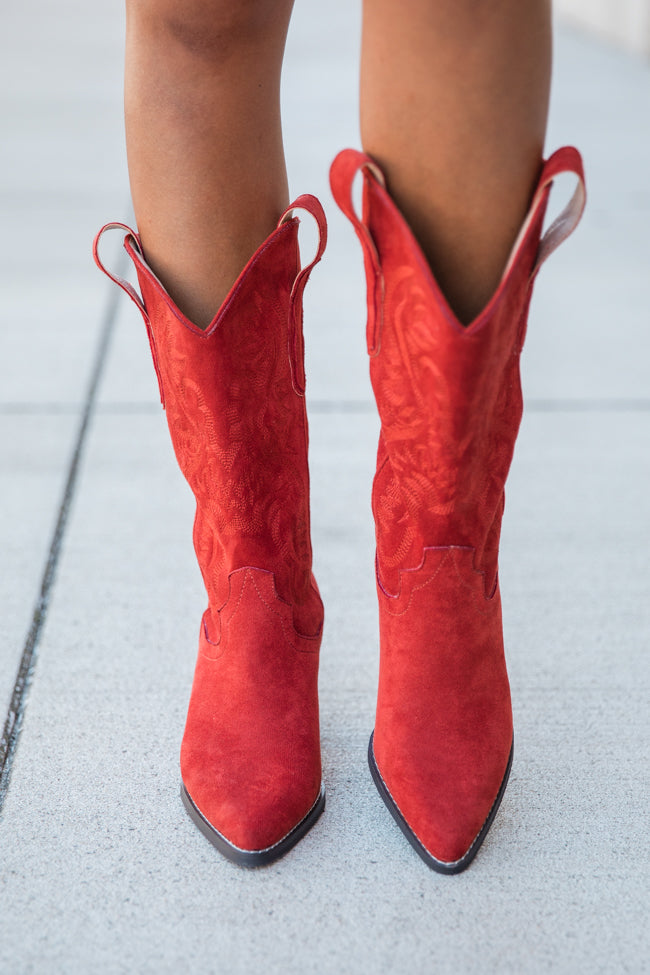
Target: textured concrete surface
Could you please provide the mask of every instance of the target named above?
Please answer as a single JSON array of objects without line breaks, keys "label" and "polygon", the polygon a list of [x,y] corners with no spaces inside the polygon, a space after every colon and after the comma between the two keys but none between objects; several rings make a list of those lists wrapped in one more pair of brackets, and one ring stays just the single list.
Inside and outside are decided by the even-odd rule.
[{"label": "textured concrete surface", "polygon": [[121,12],[108,3],[94,5],[93,10],[75,0],[49,5],[38,0],[11,1],[3,5],[0,38],[0,116],[2,132],[0,159],[0,317],[0,548],[2,555],[0,581],[0,702],[4,718],[55,524],[108,290],[100,284],[89,256],[88,243],[106,207],[123,214],[127,199],[119,89],[115,89],[122,33]]},{"label": "textured concrete surface", "polygon": [[68,415],[31,415],[12,407],[13,411],[4,413],[0,402],[0,497],[2,501],[0,517],[0,544],[2,555],[0,602],[2,609],[0,621],[0,720],[4,723],[11,696],[19,659],[42,574],[57,511],[57,498],[61,495],[68,459],[67,452],[74,428],[74,418]]},{"label": "textured concrete surface", "polygon": [[[570,32],[559,35],[549,147],[573,141],[585,152],[591,201],[582,229],[544,269],[537,291],[524,365],[528,404],[509,485],[501,568],[516,725],[515,765],[501,812],[473,868],[454,879],[431,874],[404,841],[375,793],[364,759],[372,723],[377,664],[369,495],[377,431],[366,372],[361,258],[352,232],[330,204],[325,165],[341,145],[357,142],[355,106],[358,9],[339,0],[323,9],[308,1],[295,11],[285,78],[286,131],[293,190],[320,193],[330,217],[331,247],[308,289],[307,315],[315,567],[328,613],[321,671],[323,750],[328,806],[320,822],[284,861],[253,873],[221,859],[186,818],[178,796],[178,750],[193,667],[203,596],[191,546],[192,499],[174,464],[139,315],[122,301],[63,548],[0,826],[0,973],[265,972],[274,973],[638,973],[648,970],[648,678],[650,498],[649,285],[650,68]],[[0,410],[2,519],[0,704],[10,691],[36,595],[108,299],[105,283],[88,262],[89,240],[102,219],[122,218],[127,209],[120,115],[120,15],[110,3],[57,5],[57,16],[39,0],[13,1],[0,42],[1,113],[9,148],[0,158],[2,185]]]}]

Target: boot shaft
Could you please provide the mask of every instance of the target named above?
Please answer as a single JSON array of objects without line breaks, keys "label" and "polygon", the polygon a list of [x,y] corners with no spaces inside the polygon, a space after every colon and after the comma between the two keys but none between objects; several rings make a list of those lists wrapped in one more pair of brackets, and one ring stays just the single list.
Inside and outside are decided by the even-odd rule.
[{"label": "boot shaft", "polygon": [[202,331],[183,315],[145,261],[138,236],[129,232],[123,242],[137,273],[142,298],[129,291],[144,316],[176,458],[197,502],[193,541],[212,609],[220,609],[229,598],[229,574],[247,565],[273,572],[279,597],[293,605],[297,624],[313,632],[315,603],[311,570],[307,419],[305,410],[302,329],[302,293],[310,271],[324,250],[326,229],[321,207],[313,197],[304,197],[295,202],[315,215],[321,232],[321,247],[312,265],[300,270],[297,218],[285,215],[275,231],[250,259],[208,328]]},{"label": "boot shaft", "polygon": [[[382,424],[373,494],[380,578],[389,591],[398,592],[400,569],[420,566],[426,546],[469,546],[475,549],[476,568],[485,573],[486,590],[494,588],[504,489],[522,413],[519,364],[533,282],[540,263],[577,224],[583,201],[578,193],[559,227],[554,225],[539,245],[553,175],[569,168],[581,178],[580,160],[575,150],[560,150],[543,168],[534,200],[496,294],[479,316],[465,328],[451,310],[409,228],[387,192],[381,172],[367,156],[347,150],[338,157],[332,169],[332,188],[337,202],[351,220],[363,246],[368,288],[368,345],[371,380]],[[351,183],[359,170],[363,175],[363,217],[357,218],[351,202]]]}]

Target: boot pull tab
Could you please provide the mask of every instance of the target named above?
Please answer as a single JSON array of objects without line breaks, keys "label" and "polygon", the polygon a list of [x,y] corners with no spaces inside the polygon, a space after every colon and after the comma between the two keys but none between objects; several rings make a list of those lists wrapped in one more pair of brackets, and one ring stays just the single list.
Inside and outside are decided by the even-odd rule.
[{"label": "boot pull tab", "polygon": [[144,260],[140,237],[126,224],[119,222],[113,222],[103,226],[97,234],[93,243],[93,258],[98,268],[124,291],[135,304],[143,317],[145,324],[158,384],[161,403],[164,409],[165,404],[161,373],[159,368],[151,323],[143,300],[131,283],[117,274],[113,274],[106,268],[99,255],[99,245],[102,237],[108,230],[119,229],[126,231],[123,244],[125,250],[130,257],[136,256]]},{"label": "boot pull tab", "polygon": [[333,161],[330,171],[330,185],[335,201],[344,214],[351,222],[362,247],[368,287],[368,318],[366,337],[369,356],[376,356],[380,350],[383,315],[384,291],[384,278],[379,257],[375,243],[367,226],[357,215],[352,197],[352,189],[356,175],[361,172],[366,185],[373,180],[385,189],[385,179],[380,169],[369,156],[359,151],[348,149],[340,152]]},{"label": "boot pull tab", "polygon": [[130,237],[134,242],[138,252],[142,255],[142,250],[139,236],[127,225],[119,222],[113,222],[103,226],[97,234],[93,243],[93,258],[98,268],[102,271],[128,295],[138,308],[146,323],[148,322],[148,316],[142,299],[133,286],[129,282],[118,275],[110,272],[103,263],[99,255],[99,246],[102,236],[107,232],[114,229],[120,229],[126,231],[124,242],[125,249]]},{"label": "boot pull tab", "polygon": [[327,244],[327,224],[324,210],[318,199],[310,194],[302,194],[284,212],[279,220],[278,227],[292,219],[294,210],[303,210],[309,213],[316,221],[319,236],[317,252],[312,261],[300,269],[294,281],[290,297],[289,357],[291,366],[293,388],[299,395],[304,396],[306,386],[304,366],[303,309],[303,293],[311,272],[317,263],[321,260]]},{"label": "boot pull tab", "polygon": [[577,178],[577,185],[571,200],[557,218],[552,222],[543,235],[540,242],[535,263],[531,275],[531,280],[535,277],[542,265],[548,258],[570,235],[578,225],[586,204],[586,190],[583,163],[580,153],[574,147],[563,147],[557,151],[545,162],[531,208],[531,216],[535,214],[543,199],[547,197],[555,177],[563,173],[573,173]]}]

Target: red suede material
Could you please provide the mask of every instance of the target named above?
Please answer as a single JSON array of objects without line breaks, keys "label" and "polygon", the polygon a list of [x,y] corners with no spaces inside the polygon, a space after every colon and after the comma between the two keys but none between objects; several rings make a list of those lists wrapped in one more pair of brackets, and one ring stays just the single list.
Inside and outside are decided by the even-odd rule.
[{"label": "red suede material", "polygon": [[440,860],[451,863],[464,855],[486,819],[505,773],[512,740],[512,720],[509,689],[502,643],[501,608],[498,588],[491,600],[485,597],[482,577],[473,568],[474,553],[472,548],[447,547],[427,550],[422,568],[402,573],[400,597],[388,597],[378,585],[381,628],[380,673],[374,741],[376,763],[400,811],[427,850]]},{"label": "red suede material", "polygon": [[228,575],[233,570],[249,564],[275,572],[278,594],[293,606],[297,629],[308,636],[318,632],[322,622],[322,605],[311,580],[311,550],[309,526],[309,483],[307,461],[307,428],[304,398],[293,389],[289,343],[292,287],[298,273],[297,219],[282,225],[254,255],[206,332],[198,329],[181,314],[132,245],[126,246],[136,266],[144,303],[149,315],[154,353],[161,381],[169,427],[178,463],[197,499],[194,541],[212,612],[223,607],[228,596]]},{"label": "red suede material", "polygon": [[[124,244],[135,265],[144,304],[133,291],[145,319],[177,461],[197,500],[193,542],[210,602],[201,624],[199,652],[181,752],[182,782],[201,814],[231,843],[244,850],[261,850],[278,842],[306,816],[319,795],[321,780],[317,680],[323,609],[311,568],[307,422],[303,392],[302,293],[310,268],[299,269],[297,218],[282,222],[249,262],[207,330],[199,330],[181,313],[144,261],[136,235],[127,236]],[[322,253],[326,232],[321,206],[311,197],[295,201],[313,213],[319,223]]]},{"label": "red suede material", "polygon": [[277,599],[272,573],[244,567],[230,575],[230,597],[220,616],[219,644],[209,642],[205,627],[201,627],[200,645],[181,755],[182,778],[187,790],[204,817],[235,846],[248,850],[261,850],[279,841],[306,815],[319,794],[321,779],[317,690],[319,637],[299,637],[293,626],[291,607]]},{"label": "red suede material", "polygon": [[370,358],[371,379],[382,423],[377,472],[373,492],[373,507],[377,528],[378,562],[381,582],[389,592],[396,592],[399,569],[418,566],[426,545],[470,545],[476,549],[476,568],[484,572],[487,593],[493,589],[496,576],[498,533],[492,527],[500,516],[505,482],[522,413],[518,358],[529,295],[529,279],[538,246],[543,209],[531,227],[508,287],[501,290],[488,315],[483,314],[468,329],[459,324],[448,307],[413,236],[385,190],[373,180],[366,184],[367,222],[381,262],[385,284],[383,319],[378,353]]},{"label": "red suede material", "polygon": [[[380,670],[374,742],[375,761],[384,782],[407,823],[433,858],[449,863],[466,855],[487,817],[504,778],[512,742],[512,714],[503,645],[497,562],[504,489],[522,413],[519,361],[552,171],[545,167],[529,216],[508,269],[494,297],[474,322],[464,328],[450,309],[412,233],[384,187],[381,174],[370,158],[348,150],[335,159],[330,178],[335,199],[352,221],[364,250],[368,289],[368,346],[371,378],[381,422],[373,501],[377,546],[377,583],[380,625]],[[353,213],[351,183],[360,169],[364,177],[364,212],[361,220]]]}]

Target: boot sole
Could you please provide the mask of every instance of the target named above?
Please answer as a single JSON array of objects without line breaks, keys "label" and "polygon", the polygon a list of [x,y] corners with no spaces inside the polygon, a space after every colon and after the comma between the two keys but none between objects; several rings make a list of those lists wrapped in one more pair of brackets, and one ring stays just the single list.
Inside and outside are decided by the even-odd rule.
[{"label": "boot sole", "polygon": [[255,867],[268,865],[286,854],[309,830],[315,823],[325,808],[325,791],[322,785],[316,801],[304,818],[288,833],[273,845],[260,850],[248,850],[237,847],[229,841],[218,831],[214,828],[198,809],[183,784],[181,783],[181,799],[191,820],[200,831],[216,848],[224,856],[230,861],[242,866]]},{"label": "boot sole", "polygon": [[497,813],[507,786],[513,760],[513,744],[511,747],[507,767],[497,795],[482,827],[465,854],[457,860],[449,862],[439,860],[429,853],[409,825],[399,809],[382,777],[375,760],[373,744],[374,731],[370,738],[368,753],[368,762],[374,783],[383,801],[407,840],[425,863],[436,872],[448,875],[460,873],[468,867],[478,852]]}]

